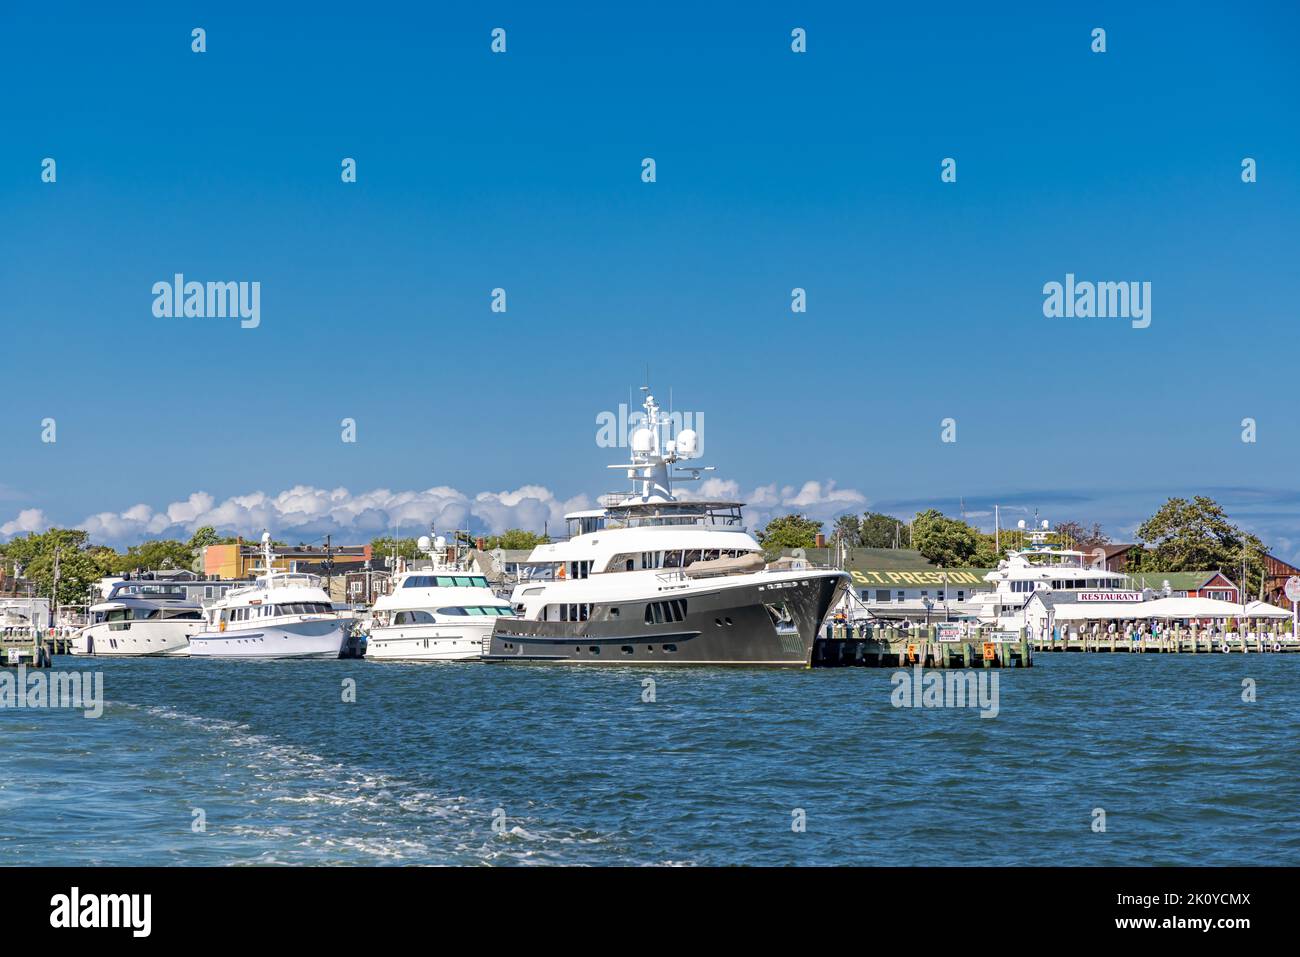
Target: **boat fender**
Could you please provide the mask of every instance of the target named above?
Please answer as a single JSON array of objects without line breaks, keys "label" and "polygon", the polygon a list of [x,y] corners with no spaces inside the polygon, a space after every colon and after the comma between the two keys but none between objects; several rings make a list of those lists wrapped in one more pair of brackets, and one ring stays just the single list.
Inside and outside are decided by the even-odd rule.
[{"label": "boat fender", "polygon": [[1274,642],[1272,646],[1272,651],[1276,653],[1281,652],[1281,646],[1279,642]]}]

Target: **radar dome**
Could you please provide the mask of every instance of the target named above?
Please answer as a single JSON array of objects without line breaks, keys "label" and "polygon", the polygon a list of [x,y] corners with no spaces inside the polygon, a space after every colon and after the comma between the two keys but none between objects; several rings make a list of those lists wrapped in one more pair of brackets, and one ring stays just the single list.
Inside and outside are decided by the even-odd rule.
[{"label": "radar dome", "polygon": [[434,541],[434,545],[437,550],[443,550],[446,546],[446,540],[444,536],[437,536]]},{"label": "radar dome", "polygon": [[420,536],[417,542],[417,545],[420,551],[427,552],[431,546],[431,542],[429,536]]},{"label": "radar dome", "polygon": [[653,447],[653,434],[649,429],[643,428],[639,428],[632,433],[631,440],[631,445],[634,452],[641,453],[647,453],[651,451]]},{"label": "radar dome", "polygon": [[686,457],[692,456],[696,454],[698,447],[698,437],[696,431],[689,429],[685,429],[678,433],[676,440],[676,448],[679,454]]},{"label": "radar dome", "polygon": [[1025,530],[1026,524],[1024,519],[1020,519],[1017,524],[1019,529]]}]

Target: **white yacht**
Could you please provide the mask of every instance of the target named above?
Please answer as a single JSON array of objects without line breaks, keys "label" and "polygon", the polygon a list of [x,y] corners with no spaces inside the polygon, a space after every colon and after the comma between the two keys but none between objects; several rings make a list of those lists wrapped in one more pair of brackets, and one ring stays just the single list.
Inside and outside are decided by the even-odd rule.
[{"label": "white yacht", "polygon": [[645,425],[631,435],[631,463],[608,466],[626,472],[633,490],[604,497],[603,508],[569,514],[569,540],[535,547],[527,565],[550,570],[550,579],[523,581],[513,589],[512,602],[519,619],[499,619],[484,652],[485,660],[609,665],[656,664],[808,666],[818,630],[829,609],[838,602],[849,581],[848,573],[787,558],[767,565],[758,542],[743,528],[741,502],[680,500],[672,492],[673,481],[698,480],[704,468],[676,464],[696,456],[697,435],[688,428],[665,440],[664,432],[670,425],[651,396],[645,397]]},{"label": "white yacht", "polygon": [[511,607],[493,593],[485,576],[469,569],[466,562],[457,559],[454,549],[440,535],[431,541],[428,536],[419,538],[419,548],[430,556],[431,568],[399,572],[390,593],[382,596],[375,602],[367,641],[366,658],[411,661],[450,661],[479,660],[498,617],[512,617]]},{"label": "white yacht", "polygon": [[991,591],[979,592],[973,598],[980,620],[1004,630],[1015,630],[1023,626],[1025,605],[1035,592],[1068,592],[1073,598],[1100,603],[1109,602],[1125,603],[1142,600],[1142,593],[1133,590],[1126,575],[1106,569],[1101,560],[1092,560],[1082,552],[1053,544],[1049,523],[1043,520],[1040,527],[1028,531],[1028,541],[1023,548],[1012,551],[984,579],[995,586]]},{"label": "white yacht", "polygon": [[69,645],[69,653],[78,656],[184,656],[189,654],[189,638],[203,628],[203,614],[200,602],[188,599],[185,590],[161,584],[118,581],[103,600],[89,607],[87,625],[74,635]]},{"label": "white yacht", "polygon": [[352,622],[335,611],[317,576],[301,573],[274,571],[269,532],[262,536],[265,574],[249,587],[231,590],[207,609],[203,630],[190,638],[191,657],[278,659],[293,658],[339,658],[349,634]]}]

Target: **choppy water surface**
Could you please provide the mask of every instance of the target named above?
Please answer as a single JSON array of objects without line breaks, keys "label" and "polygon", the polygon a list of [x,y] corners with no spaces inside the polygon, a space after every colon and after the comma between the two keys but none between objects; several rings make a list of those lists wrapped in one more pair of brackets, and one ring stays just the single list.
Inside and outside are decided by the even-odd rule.
[{"label": "choppy water surface", "polygon": [[[978,710],[893,708],[889,670],[612,670],[503,665],[56,659],[56,668],[102,669],[108,706],[97,721],[69,711],[0,711],[0,864],[882,864],[1300,864],[1300,758],[1293,727],[1300,710],[1300,656],[1040,655],[1032,670],[999,672],[999,716],[981,720]],[[1242,702],[1242,678],[1254,679],[1257,701]],[[1092,830],[1095,807],[1106,810],[1106,833]],[[654,678],[656,702],[642,702],[644,679]],[[792,831],[795,808],[806,812],[806,832]],[[349,677],[357,682],[355,703],[342,700]],[[493,833],[494,812],[504,816],[504,833]],[[207,828],[192,829],[199,809]]]}]

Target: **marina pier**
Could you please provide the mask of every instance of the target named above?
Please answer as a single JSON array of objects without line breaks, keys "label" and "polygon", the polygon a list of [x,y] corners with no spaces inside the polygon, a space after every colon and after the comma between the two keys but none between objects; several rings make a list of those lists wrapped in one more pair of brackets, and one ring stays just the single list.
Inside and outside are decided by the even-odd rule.
[{"label": "marina pier", "polygon": [[871,667],[894,668],[917,664],[934,668],[981,668],[1032,667],[1034,650],[1023,629],[1018,634],[981,629],[951,637],[939,624],[906,629],[888,625],[851,625],[835,623],[826,626],[822,635],[815,640],[811,660],[811,668],[845,667]]},{"label": "marina pier", "polygon": [[1235,634],[1222,635],[1198,628],[1179,628],[1156,634],[1129,636],[1115,632],[1073,633],[1064,637],[1050,635],[1032,640],[1033,650],[1045,652],[1168,653],[1198,654],[1229,653],[1300,653],[1300,641],[1280,629],[1260,632],[1247,632],[1244,636]]}]

